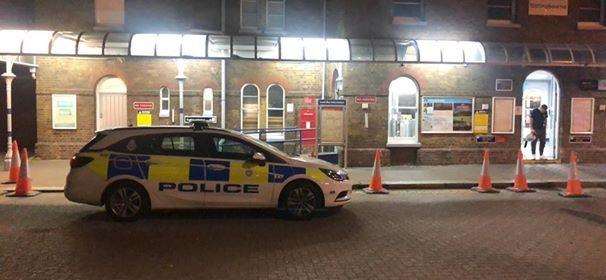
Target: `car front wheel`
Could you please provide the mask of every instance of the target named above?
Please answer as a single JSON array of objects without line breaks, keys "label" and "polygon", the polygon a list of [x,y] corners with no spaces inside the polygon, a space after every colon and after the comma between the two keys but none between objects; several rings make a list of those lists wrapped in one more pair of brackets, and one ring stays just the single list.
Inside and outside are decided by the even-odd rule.
[{"label": "car front wheel", "polygon": [[303,184],[298,184],[288,189],[285,194],[284,209],[289,217],[295,219],[302,220],[311,218],[316,210],[316,209],[320,208],[320,199],[310,186]]},{"label": "car front wheel", "polygon": [[146,194],[139,188],[132,184],[125,183],[123,184],[119,184],[115,187],[109,189],[106,197],[105,206],[107,212],[113,220],[122,221],[132,221],[136,220],[143,215],[148,208],[148,203]]}]

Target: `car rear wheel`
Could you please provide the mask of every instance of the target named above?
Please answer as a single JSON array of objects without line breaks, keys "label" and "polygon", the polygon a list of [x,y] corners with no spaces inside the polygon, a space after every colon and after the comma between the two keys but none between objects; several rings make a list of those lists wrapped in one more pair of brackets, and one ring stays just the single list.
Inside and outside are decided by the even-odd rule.
[{"label": "car rear wheel", "polygon": [[105,207],[107,212],[113,220],[122,221],[132,221],[136,220],[143,215],[148,208],[148,202],[146,193],[134,184],[125,183],[121,183],[112,188],[109,189],[106,196]]},{"label": "car rear wheel", "polygon": [[318,208],[320,208],[320,198],[312,188],[306,184],[301,183],[291,187],[287,190],[285,194],[284,209],[288,217],[299,220],[310,219]]}]

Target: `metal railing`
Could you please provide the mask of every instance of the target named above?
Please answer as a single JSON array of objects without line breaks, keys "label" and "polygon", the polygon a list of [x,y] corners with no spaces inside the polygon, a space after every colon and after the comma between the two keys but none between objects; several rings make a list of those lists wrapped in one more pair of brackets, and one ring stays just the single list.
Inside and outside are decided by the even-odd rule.
[{"label": "metal railing", "polygon": [[[317,140],[315,135],[317,135],[317,128],[305,128],[289,127],[291,128],[275,129],[269,129],[265,128],[255,129],[248,129],[244,130],[240,129],[235,130],[245,134],[250,135],[275,147],[291,155],[298,155],[303,154],[306,146],[310,146],[310,152]],[[313,137],[304,137],[304,132],[309,131],[316,132]],[[273,135],[279,135],[278,137],[272,136]]]}]

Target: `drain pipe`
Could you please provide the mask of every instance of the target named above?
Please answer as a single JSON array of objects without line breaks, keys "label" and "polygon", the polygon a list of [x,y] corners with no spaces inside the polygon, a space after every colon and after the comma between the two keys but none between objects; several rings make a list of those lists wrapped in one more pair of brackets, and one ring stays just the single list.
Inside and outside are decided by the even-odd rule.
[{"label": "drain pipe", "polygon": [[225,129],[226,127],[226,63],[225,59],[222,59],[221,62],[221,128]]},{"label": "drain pipe", "polygon": [[[326,73],[327,67],[326,62],[322,62],[322,84],[321,99],[325,99],[326,85]],[[326,39],[326,21],[327,13],[326,0],[324,0],[323,3],[323,11],[322,15],[323,19],[323,32],[322,37],[325,41]]]}]

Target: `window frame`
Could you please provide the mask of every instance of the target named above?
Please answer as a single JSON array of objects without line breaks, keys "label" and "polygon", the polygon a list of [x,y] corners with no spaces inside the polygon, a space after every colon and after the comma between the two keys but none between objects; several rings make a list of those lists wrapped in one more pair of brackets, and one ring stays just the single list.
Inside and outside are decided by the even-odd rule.
[{"label": "window frame", "polygon": [[[240,29],[246,31],[257,31],[260,29],[259,18],[259,0],[240,0]],[[256,18],[255,19],[255,26],[248,26],[244,25],[244,2],[254,2],[255,4],[256,9],[255,14]]]},{"label": "window frame", "polygon": [[[282,129],[286,128],[286,118],[285,114],[286,110],[285,111],[286,99],[285,97],[286,93],[284,87],[279,84],[272,84],[268,86],[266,94],[266,118],[265,127],[269,130],[269,114],[270,110],[275,110],[273,111],[282,110]],[[275,86],[282,90],[282,108],[270,107],[270,89]],[[284,140],[284,132],[278,133],[267,133],[267,139],[275,139]]]},{"label": "window frame", "polygon": [[606,25],[606,1],[602,0],[596,0],[599,1],[599,6],[598,8],[600,12],[600,18],[596,21],[587,21],[581,20],[580,15],[581,17],[581,10],[586,9],[590,9],[593,7],[582,6],[581,7],[579,2],[577,21],[577,25],[594,25],[596,24],[602,27]]},{"label": "window frame", "polygon": [[[159,117],[161,118],[165,118],[170,117],[170,99],[171,95],[169,87],[163,86],[160,88],[159,95]],[[167,101],[168,103],[167,108],[163,108],[163,101]],[[164,88],[168,94],[167,98],[163,96],[163,92]]]},{"label": "window frame", "polygon": [[[158,132],[151,134],[140,134],[127,137],[120,140],[108,146],[106,149],[113,152],[132,155],[148,155],[171,156],[205,157],[209,154],[203,149],[200,148],[205,146],[203,135],[199,133],[183,132]],[[184,136],[192,137],[194,141],[194,153],[187,152],[179,153],[174,153],[168,152],[161,148],[161,140],[165,137],[179,137]],[[132,139],[149,139],[152,143],[153,148],[149,151],[140,151],[132,152],[119,149],[119,147]]]},{"label": "window frame", "polygon": [[[413,0],[392,0],[391,14],[392,18],[392,23],[398,25],[412,25],[421,23],[421,24],[426,22],[426,0],[419,0],[419,3],[412,3]],[[403,16],[394,14],[395,9],[396,5],[419,5],[420,13],[418,16],[410,17],[412,16]],[[403,21],[396,23],[396,20]]]},{"label": "window frame", "polygon": [[[391,81],[388,91],[388,107],[387,114],[388,112],[387,121],[387,146],[420,146],[419,134],[420,122],[420,112],[421,114],[420,106],[420,102],[421,94],[419,85],[416,79],[412,77],[408,76],[401,76]],[[390,124],[392,120],[392,114],[391,110],[393,106],[392,101],[393,95],[396,92],[391,90],[392,84],[399,79],[406,79],[410,80],[414,84],[416,88],[415,103],[416,106],[399,106],[399,100],[397,106],[398,113],[400,109],[412,109],[416,110],[415,127],[415,137],[410,137],[390,136]]]},{"label": "window frame", "polygon": [[[266,10],[265,17],[266,21],[265,26],[266,24],[266,29],[273,32],[281,32],[285,30],[286,28],[286,1],[288,0],[266,0]],[[280,27],[271,27],[269,23],[270,23],[269,19],[270,15],[270,10],[269,6],[271,2],[281,2],[282,4],[282,26]]]},{"label": "window frame", "polygon": [[[244,107],[243,109],[244,99],[244,88],[250,85],[255,87],[257,91],[257,131],[260,127],[260,111],[261,107],[260,100],[260,89],[256,84],[250,83],[246,83],[241,87],[240,94],[240,107],[241,105],[240,114],[240,128],[243,132],[245,130],[243,127],[244,121],[243,117],[244,113]],[[251,97],[246,97],[249,98]]]}]

